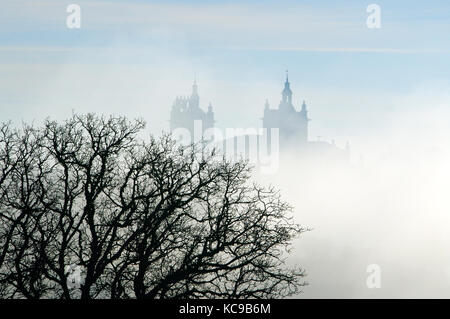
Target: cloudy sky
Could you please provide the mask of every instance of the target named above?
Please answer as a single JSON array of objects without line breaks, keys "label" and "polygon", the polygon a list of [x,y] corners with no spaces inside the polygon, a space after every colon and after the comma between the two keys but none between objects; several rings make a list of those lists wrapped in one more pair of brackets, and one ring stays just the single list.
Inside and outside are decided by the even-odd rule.
[{"label": "cloudy sky", "polygon": [[[170,108],[176,95],[189,95],[194,75],[199,85],[200,103],[204,108],[212,101],[218,127],[260,127],[265,98],[275,108],[278,104],[287,68],[297,107],[305,100],[309,109],[311,138],[335,139],[339,147],[350,141],[354,158],[363,158],[367,169],[344,175],[329,170],[298,185],[303,176],[292,175],[298,167],[294,162],[286,177],[280,174],[276,181],[300,212],[299,221],[316,229],[305,237],[294,259],[307,267],[311,286],[306,289],[305,297],[387,297],[448,296],[450,281],[450,239],[448,231],[450,205],[446,191],[450,186],[450,153],[448,149],[450,108],[450,1],[375,1],[381,7],[381,29],[370,29],[366,26],[368,1],[297,1],[291,0],[225,1],[160,1],[2,0],[0,4],[0,120],[39,122],[46,118],[65,119],[74,111],[80,113],[93,112],[145,118],[150,132],[156,134],[168,129]],[[366,266],[373,263],[383,266],[383,290],[368,290],[365,284]],[[81,6],[81,29],[70,29],[66,27],[67,6],[73,2]]]},{"label": "cloudy sky", "polygon": [[[358,144],[357,138],[365,134],[377,135],[396,109],[395,101],[417,93],[424,87],[448,86],[450,43],[447,39],[450,28],[450,3],[446,1],[378,1],[381,11],[381,29],[366,28],[368,1],[166,1],[121,1],[3,0],[0,12],[0,92],[1,120],[39,120],[45,117],[64,118],[73,110],[80,112],[93,111],[144,117],[153,133],[168,128],[169,109],[176,95],[188,95],[195,74],[198,80],[202,107],[212,101],[219,127],[258,127],[266,97],[274,108],[278,104],[286,70],[288,68],[297,106],[305,99],[310,111],[312,137],[335,138],[342,146],[348,138]],[[68,29],[66,8],[71,2],[81,6],[81,29]]]}]

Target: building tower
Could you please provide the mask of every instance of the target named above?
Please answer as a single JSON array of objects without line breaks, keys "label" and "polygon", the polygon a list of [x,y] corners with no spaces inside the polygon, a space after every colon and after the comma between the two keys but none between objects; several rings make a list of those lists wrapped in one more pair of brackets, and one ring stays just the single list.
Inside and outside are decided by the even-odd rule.
[{"label": "building tower", "polygon": [[290,85],[288,74],[286,74],[286,81],[285,81],[281,99],[278,109],[270,109],[268,101],[266,101],[263,119],[263,127],[268,129],[269,139],[270,137],[270,128],[279,128],[280,148],[287,147],[304,147],[308,141],[308,121],[309,123],[306,104],[304,100],[300,111],[297,111],[293,103],[292,96],[293,94]]},{"label": "building tower", "polygon": [[[211,102],[206,112],[200,108],[200,98],[198,92],[198,86],[195,79],[192,87],[192,91],[190,97],[177,97],[172,106],[170,118],[170,130],[173,131],[179,128],[184,128],[190,131],[192,137],[203,134],[205,130],[214,126],[214,114]],[[201,132],[194,132],[196,128],[201,128]]]}]

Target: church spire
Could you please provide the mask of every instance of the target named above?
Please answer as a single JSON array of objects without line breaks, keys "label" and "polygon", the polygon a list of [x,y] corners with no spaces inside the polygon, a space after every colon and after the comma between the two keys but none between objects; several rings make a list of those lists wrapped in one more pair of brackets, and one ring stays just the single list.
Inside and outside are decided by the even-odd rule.
[{"label": "church spire", "polygon": [[283,91],[282,92],[282,103],[285,104],[292,105],[292,92],[290,88],[290,85],[288,75],[288,70],[286,70],[286,79]]},{"label": "church spire", "polygon": [[308,118],[308,116],[307,106],[304,99],[301,107],[301,109],[300,114],[303,119],[307,122],[311,119]]},{"label": "church spire", "polygon": [[197,109],[199,106],[199,102],[198,87],[196,79],[196,77],[194,77],[194,81],[192,87],[192,92],[191,96],[189,100],[189,104],[190,108],[195,109]]},{"label": "church spire", "polygon": [[194,76],[194,80],[192,88],[192,95],[197,95],[198,97],[198,87],[196,79],[196,76]]}]

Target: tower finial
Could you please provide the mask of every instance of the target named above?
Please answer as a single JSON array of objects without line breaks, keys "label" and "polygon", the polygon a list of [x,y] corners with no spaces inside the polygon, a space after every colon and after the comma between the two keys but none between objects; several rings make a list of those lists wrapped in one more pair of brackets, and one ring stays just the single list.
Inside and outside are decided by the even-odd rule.
[{"label": "tower finial", "polygon": [[292,92],[290,88],[290,85],[288,75],[288,70],[286,70],[286,81],[284,84],[284,89],[282,92],[282,101],[290,105],[292,104]]},{"label": "tower finial", "polygon": [[303,101],[301,109],[301,113],[302,112],[306,114],[307,110],[306,104],[304,99]]},{"label": "tower finial", "polygon": [[198,95],[198,87],[196,79],[196,73],[194,73],[194,80],[192,88],[193,88],[192,91],[192,95]]}]

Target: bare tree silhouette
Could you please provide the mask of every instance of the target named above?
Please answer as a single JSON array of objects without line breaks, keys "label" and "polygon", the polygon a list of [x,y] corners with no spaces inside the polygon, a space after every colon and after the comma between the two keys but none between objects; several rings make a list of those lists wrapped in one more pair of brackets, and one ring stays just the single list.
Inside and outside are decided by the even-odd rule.
[{"label": "bare tree silhouette", "polygon": [[[280,195],[274,188],[264,188],[250,182],[251,169],[246,162],[229,162],[212,152],[206,153],[199,145],[179,146],[168,136],[144,142],[138,136],[145,124],[139,120],[131,122],[121,117],[104,118],[90,114],[85,116],[75,115],[63,124],[48,120],[40,129],[27,126],[17,130],[7,123],[0,126],[0,297],[5,298],[220,298],[280,298],[298,293],[304,284],[304,271],[299,268],[291,269],[286,266],[284,259],[293,239],[305,230],[288,217],[291,207],[280,199]],[[83,281],[74,287],[68,279],[70,264],[82,268]]]}]

